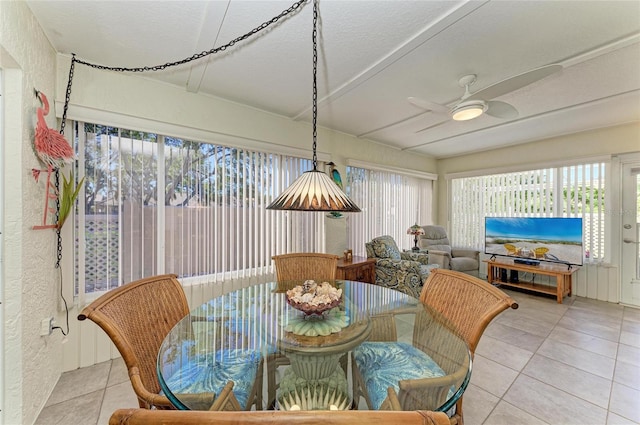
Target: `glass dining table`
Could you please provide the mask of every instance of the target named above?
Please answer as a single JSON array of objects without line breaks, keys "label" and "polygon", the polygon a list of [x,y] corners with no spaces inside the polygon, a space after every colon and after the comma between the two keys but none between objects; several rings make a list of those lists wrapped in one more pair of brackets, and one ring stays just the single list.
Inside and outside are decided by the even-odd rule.
[{"label": "glass dining table", "polygon": [[[425,403],[419,406],[420,410],[449,411],[462,395],[469,381],[472,361],[468,346],[447,320],[417,299],[395,290],[364,282],[336,280],[329,283],[342,291],[340,304],[321,314],[307,315],[287,303],[286,291],[304,282],[271,282],[240,289],[212,299],[195,308],[175,326],[165,338],[158,353],[157,372],[162,391],[178,409],[203,409],[192,403],[193,395],[204,392],[215,393],[220,390],[220,379],[238,370],[238,379],[245,379],[240,369],[268,371],[271,362],[280,365],[277,392],[269,377],[258,376],[261,382],[269,382],[265,394],[276,392],[273,405],[266,398],[260,407],[287,410],[336,409],[366,409],[368,403],[361,402],[360,395],[366,383],[361,380],[352,353],[367,341],[395,341],[412,346],[426,353],[437,362],[447,362],[443,374],[453,377],[438,397],[423,397]],[[237,397],[243,408],[246,398]],[[407,367],[399,363],[398,368]]]}]

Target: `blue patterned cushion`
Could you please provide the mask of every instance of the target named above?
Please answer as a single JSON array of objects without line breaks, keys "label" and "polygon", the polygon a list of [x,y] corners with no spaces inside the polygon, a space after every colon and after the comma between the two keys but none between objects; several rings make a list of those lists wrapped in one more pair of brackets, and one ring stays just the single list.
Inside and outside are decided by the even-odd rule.
[{"label": "blue patterned cushion", "polygon": [[248,350],[230,349],[232,350],[220,350],[214,353],[200,354],[195,357],[192,363],[181,368],[166,381],[167,386],[172,389],[172,393],[199,393],[210,392],[218,395],[224,386],[230,381],[234,382],[233,392],[240,405],[245,408],[256,377],[257,371],[261,357],[256,351]]},{"label": "blue patterned cushion", "polygon": [[445,373],[436,362],[423,352],[407,343],[397,342],[365,342],[358,347],[353,352],[355,360],[361,374],[374,409],[378,410],[387,396],[387,388],[391,386],[399,393],[399,387],[398,382],[402,380],[444,376]]}]

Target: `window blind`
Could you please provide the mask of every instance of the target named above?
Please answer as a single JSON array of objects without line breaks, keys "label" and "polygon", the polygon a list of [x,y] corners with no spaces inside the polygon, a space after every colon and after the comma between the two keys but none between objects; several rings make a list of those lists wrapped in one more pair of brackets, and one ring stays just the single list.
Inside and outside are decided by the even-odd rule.
[{"label": "window blind", "polygon": [[450,227],[449,234],[453,245],[466,246],[480,250],[484,250],[484,216],[502,217],[524,217],[537,216],[560,217],[582,217],[584,229],[585,262],[605,260],[605,246],[607,235],[607,217],[605,213],[605,193],[607,168],[604,161],[566,166],[488,175],[457,178],[452,178],[450,182]]},{"label": "window blind", "polygon": [[311,160],[283,155],[217,145],[101,125],[77,122],[74,126],[79,159],[77,178],[85,177],[84,192],[76,212],[75,295],[97,294],[130,281],[159,273],[176,273],[185,282],[192,278],[208,283],[266,275],[273,273],[271,256],[287,252],[323,250],[324,223],[319,214],[266,210],[266,206],[301,174],[312,167]]},{"label": "window blind", "polygon": [[431,223],[431,206],[433,181],[430,179],[413,177],[409,175],[352,166],[348,166],[346,171],[347,177],[347,190],[350,197],[363,211],[359,214],[350,214],[348,218],[348,226],[349,230],[348,243],[355,255],[366,256],[365,243],[378,236],[389,235],[393,237],[400,249],[410,249],[413,245],[413,236],[406,233],[407,229],[414,224],[426,225]]}]

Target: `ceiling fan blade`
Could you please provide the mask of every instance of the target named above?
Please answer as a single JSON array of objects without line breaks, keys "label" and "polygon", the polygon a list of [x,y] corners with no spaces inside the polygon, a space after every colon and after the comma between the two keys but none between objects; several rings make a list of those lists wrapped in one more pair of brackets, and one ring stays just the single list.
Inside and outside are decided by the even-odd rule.
[{"label": "ceiling fan blade", "polygon": [[438,104],[419,98],[414,97],[410,97],[406,99],[414,105],[420,108],[424,109],[429,110],[436,113],[443,113],[448,114],[450,109],[445,106]]},{"label": "ceiling fan blade", "polygon": [[486,114],[494,117],[506,119],[512,119],[517,118],[519,114],[515,107],[507,103],[499,101],[487,101],[488,106]]},{"label": "ceiling fan blade", "polygon": [[531,70],[521,74],[506,79],[482,89],[470,95],[466,100],[482,99],[489,100],[504,95],[533,83],[561,70],[563,65],[553,64]]}]

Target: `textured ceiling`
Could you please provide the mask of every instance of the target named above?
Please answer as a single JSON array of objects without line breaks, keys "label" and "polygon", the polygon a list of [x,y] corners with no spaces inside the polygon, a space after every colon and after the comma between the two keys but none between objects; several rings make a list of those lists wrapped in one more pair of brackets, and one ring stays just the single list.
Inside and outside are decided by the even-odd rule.
[{"label": "textured ceiling", "polygon": [[[398,148],[442,158],[569,133],[640,120],[640,1],[374,1],[320,0],[318,89],[319,93],[319,125]],[[115,66],[150,66],[181,59],[223,45],[282,12],[294,2],[285,1],[27,1],[56,50],[90,62]],[[170,70],[145,75],[182,87],[186,90],[213,95],[298,120],[310,121],[311,95],[311,48],[312,4],[307,2],[297,11],[266,30],[228,50]],[[517,117],[506,119],[484,115],[471,121],[455,122],[446,113],[430,111],[416,106],[407,100],[409,96],[451,107],[465,94],[457,81],[466,74],[477,74],[471,93],[529,70],[554,63],[563,65],[563,69],[529,85],[488,100],[507,102],[519,112]]]}]

